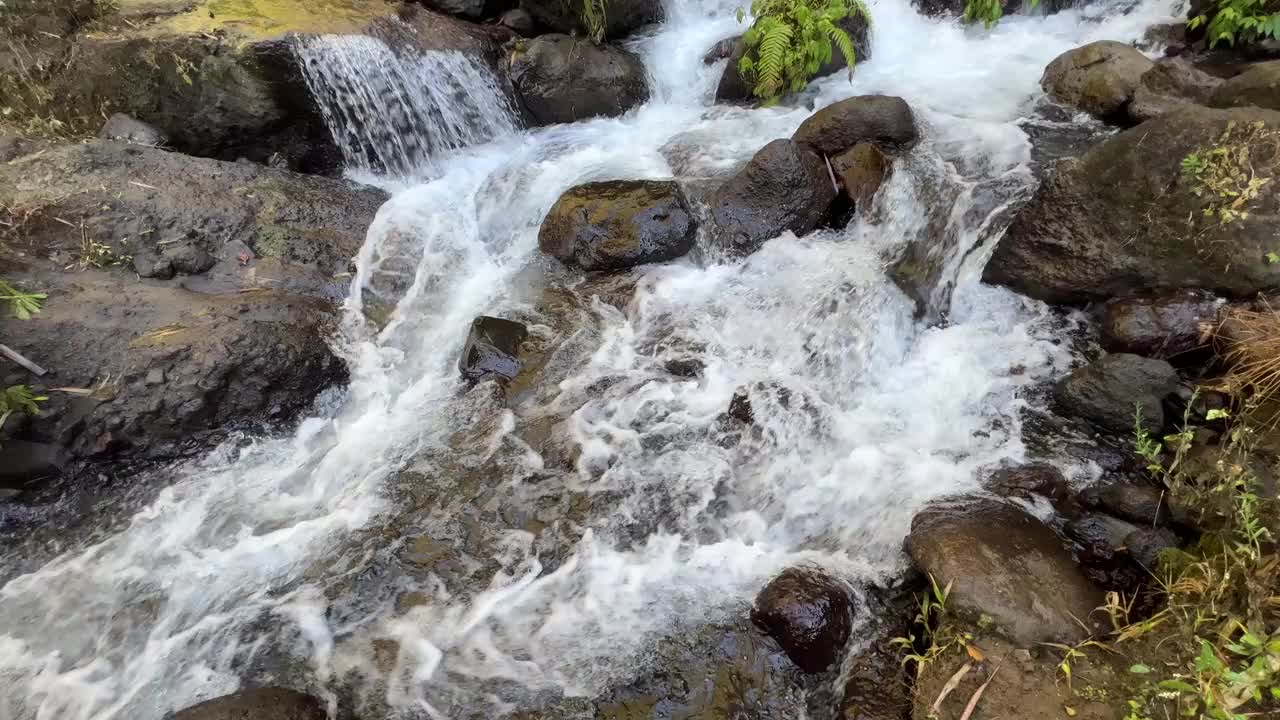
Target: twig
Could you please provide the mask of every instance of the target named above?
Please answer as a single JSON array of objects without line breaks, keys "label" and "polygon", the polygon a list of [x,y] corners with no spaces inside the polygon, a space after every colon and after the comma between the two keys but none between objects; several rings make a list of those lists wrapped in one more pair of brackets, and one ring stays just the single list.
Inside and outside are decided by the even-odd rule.
[{"label": "twig", "polygon": [[840,189],[829,158],[824,152],[823,157],[833,188],[838,195]]},{"label": "twig", "polygon": [[43,376],[47,371],[43,368],[12,349],[6,345],[0,343],[0,353],[12,361],[38,376]]},{"label": "twig", "polygon": [[964,711],[959,720],[969,720],[981,696],[985,690],[992,681],[1000,668],[998,665],[992,672],[985,683],[978,688],[970,699]]}]

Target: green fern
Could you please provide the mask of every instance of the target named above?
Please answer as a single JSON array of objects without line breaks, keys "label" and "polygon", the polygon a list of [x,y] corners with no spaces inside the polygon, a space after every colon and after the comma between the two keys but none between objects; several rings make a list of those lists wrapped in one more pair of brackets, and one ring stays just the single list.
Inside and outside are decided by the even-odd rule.
[{"label": "green fern", "polygon": [[[999,22],[1002,17],[1006,0],[967,0],[963,17],[963,22],[971,24],[981,20],[988,30]],[[1027,7],[1034,9],[1038,6],[1040,0],[1028,0]]]},{"label": "green fern", "polygon": [[[743,37],[746,51],[737,66],[739,74],[752,85],[753,94],[767,105],[776,103],[785,92],[799,92],[823,65],[831,61],[836,50],[845,60],[851,74],[857,58],[852,38],[839,25],[840,21],[851,16],[861,16],[870,22],[863,0],[754,0],[750,9],[755,21]],[[740,8],[737,16],[741,22],[745,14]]]}]

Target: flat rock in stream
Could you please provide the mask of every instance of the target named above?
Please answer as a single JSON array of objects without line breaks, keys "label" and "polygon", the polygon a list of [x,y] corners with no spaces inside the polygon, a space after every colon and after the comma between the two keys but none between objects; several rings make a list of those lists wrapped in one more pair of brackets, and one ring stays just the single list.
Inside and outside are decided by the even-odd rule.
[{"label": "flat rock in stream", "polygon": [[1141,427],[1152,434],[1158,434],[1164,427],[1163,399],[1177,389],[1178,377],[1173,367],[1166,361],[1122,353],[1112,353],[1074,370],[1059,382],[1054,391],[1055,398],[1066,414],[1085,419],[1108,431],[1125,434],[1133,433],[1137,413],[1141,413]]},{"label": "flat rock in stream", "polygon": [[990,616],[1001,633],[1018,643],[1073,642],[1087,638],[1090,613],[1103,602],[1101,592],[1088,580],[1052,530],[1018,507],[988,500],[974,499],[946,505],[938,504],[921,511],[914,520],[905,547],[919,571],[932,575],[940,587],[953,584],[947,606],[976,618],[983,614]]},{"label": "flat rock in stream", "polygon": [[540,249],[565,263],[586,270],[620,270],[643,264],[672,260],[683,256],[693,247],[697,226],[680,187],[674,181],[606,181],[578,185],[564,192],[549,211],[540,228],[538,236]]},{"label": "flat rock in stream", "polygon": [[791,137],[793,141],[806,145],[825,155],[836,155],[861,143],[869,143],[885,149],[898,150],[908,148],[916,142],[918,136],[913,113],[910,107],[902,98],[882,95],[866,95],[848,98],[826,106],[805,120]]},{"label": "flat rock in stream", "polygon": [[1107,304],[1103,312],[1100,343],[1106,350],[1166,359],[1205,349],[1218,324],[1223,302],[1211,294],[1194,291],[1184,291],[1155,297],[1120,299]]},{"label": "flat rock in stream", "polygon": [[1057,57],[1046,68],[1040,83],[1044,91],[1057,101],[1080,109],[1104,121],[1124,120],[1124,112],[1138,87],[1143,74],[1153,67],[1154,63],[1131,45],[1114,41],[1098,41],[1068,51]]}]

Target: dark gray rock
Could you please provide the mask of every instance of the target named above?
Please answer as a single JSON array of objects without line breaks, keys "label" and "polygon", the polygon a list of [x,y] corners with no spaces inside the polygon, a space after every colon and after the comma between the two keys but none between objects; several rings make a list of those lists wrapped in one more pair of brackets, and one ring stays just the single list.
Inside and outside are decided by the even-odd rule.
[{"label": "dark gray rock", "polygon": [[792,661],[805,672],[814,673],[821,672],[840,660],[850,633],[852,608],[848,590],[838,581],[817,568],[789,568],[774,578],[762,589],[755,602],[751,616],[753,623],[780,644]]},{"label": "dark gray rock", "polygon": [[644,103],[649,97],[646,72],[641,60],[629,51],[613,45],[596,45],[584,39],[561,35],[545,35],[534,39],[518,41],[507,56],[507,72],[519,100],[534,123],[541,125],[567,123],[598,116],[618,116]]},{"label": "dark gray rock", "polygon": [[1036,518],[1012,505],[976,498],[965,502],[930,506],[916,516],[905,544],[917,570],[932,576],[941,587],[952,584],[947,607],[976,619],[984,613],[995,621],[995,628],[1017,643],[1074,642],[1089,637],[1089,616],[1102,602],[1101,592],[1088,580],[1053,531]]},{"label": "dark gray rock", "polygon": [[426,5],[438,11],[472,20],[480,20],[496,16],[506,11],[512,10],[516,0],[421,0]]},{"label": "dark gray rock", "polygon": [[[1205,289],[1233,298],[1280,288],[1280,266],[1266,263],[1266,254],[1275,250],[1275,228],[1280,221],[1280,183],[1268,182],[1244,208],[1249,215],[1227,224],[1205,214],[1215,200],[1180,168],[1186,156],[1220,145],[1224,132],[1248,132],[1259,122],[1263,132],[1280,131],[1280,112],[1250,109],[1216,110],[1193,107],[1160,116],[1098,144],[1078,160],[1063,160],[1015,218],[984,269],[983,282],[1006,285],[1026,295],[1052,303],[1080,303],[1136,294],[1157,294],[1184,289]],[[1280,154],[1270,151],[1264,139],[1250,145],[1253,171],[1257,177],[1280,177]]]},{"label": "dark gray rock", "polygon": [[1064,528],[1065,534],[1078,544],[1081,558],[1085,563],[1106,565],[1114,562],[1124,551],[1126,538],[1132,533],[1139,530],[1136,525],[1101,513],[1088,513],[1069,521]]},{"label": "dark gray rock", "polygon": [[823,108],[805,120],[793,135],[792,140],[810,147],[826,155],[837,155],[859,143],[868,143],[887,149],[905,149],[917,141],[917,132],[911,107],[902,99],[890,96],[868,95],[854,97],[839,101]]},{"label": "dark gray rock", "polygon": [[537,33],[537,27],[536,22],[528,11],[522,8],[514,8],[503,13],[498,20],[498,25],[508,29],[523,37],[534,37]]},{"label": "dark gray rock", "polygon": [[136,144],[157,147],[169,144],[169,138],[164,132],[153,126],[135,119],[122,113],[117,113],[110,116],[98,134],[99,139],[121,141]]},{"label": "dark gray rock", "polygon": [[9,489],[22,489],[56,477],[60,475],[66,459],[62,448],[51,444],[30,442],[8,438],[3,438],[0,442],[0,488]]},{"label": "dark gray rock", "polygon": [[715,241],[720,247],[737,254],[749,254],[760,248],[764,242],[788,230],[798,235],[811,231],[823,220],[836,196],[825,162],[812,150],[793,141],[780,139],[770,143],[756,153],[745,168],[722,185],[710,198],[711,215],[715,225]]},{"label": "dark gray rock", "polygon": [[1065,501],[1069,497],[1070,487],[1062,472],[1049,463],[1028,463],[1022,465],[1000,468],[993,472],[986,481],[985,486],[992,491],[1003,496],[1027,499],[1034,495],[1042,496],[1050,500],[1056,505]]},{"label": "dark gray rock", "polygon": [[697,227],[683,194],[677,184],[671,181],[606,181],[575,186],[563,193],[548,213],[539,230],[539,245],[542,250],[568,264],[587,270],[619,270],[646,263],[663,262],[681,257],[693,247]]},{"label": "dark gray rock", "polygon": [[165,720],[327,720],[328,714],[324,704],[315,698],[295,691],[281,688],[261,688],[241,691],[226,696],[215,698],[167,715]]},{"label": "dark gray rock", "polygon": [[1067,415],[1083,418],[1108,431],[1124,434],[1132,433],[1135,428],[1136,413],[1141,409],[1142,427],[1150,433],[1159,433],[1164,426],[1163,399],[1176,390],[1178,383],[1177,373],[1170,364],[1162,360],[1146,358],[1131,354],[1113,353],[1074,370],[1055,387],[1055,399]]},{"label": "dark gray rock", "polygon": [[1131,298],[1109,302],[1104,309],[1100,340],[1103,347],[1110,352],[1121,352],[1165,359],[1204,349],[1218,323],[1222,301],[1210,294],[1193,291],[1187,291],[1151,298]]},{"label": "dark gray rock", "polygon": [[1124,540],[1130,558],[1144,568],[1153,573],[1158,570],[1160,556],[1165,550],[1180,547],[1181,543],[1177,535],[1167,528],[1140,528],[1129,534]]},{"label": "dark gray rock", "polygon": [[474,382],[487,379],[493,379],[505,382],[515,378],[521,367],[519,356],[522,345],[528,334],[524,324],[495,317],[482,316],[473,321],[468,338],[459,361],[459,369],[463,377]]},{"label": "dark gray rock", "polygon": [[1171,518],[1167,500],[1167,492],[1161,488],[1143,484],[1118,483],[1101,486],[1095,486],[1088,488],[1080,494],[1080,501],[1087,507],[1095,508],[1145,527],[1153,527],[1167,522]]},{"label": "dark gray rock", "polygon": [[1142,76],[1154,66],[1153,62],[1132,46],[1114,41],[1098,41],[1063,53],[1047,66],[1041,80],[1041,86],[1054,100],[1080,109],[1105,121],[1124,120],[1124,112],[1138,87]]},{"label": "dark gray rock", "polygon": [[[609,0],[605,5],[605,38],[618,40],[647,25],[661,22],[665,16],[663,3],[659,0]],[[521,0],[520,7],[529,12],[536,21],[554,33],[575,34],[585,37],[589,34],[576,4],[563,2],[563,0]]]}]

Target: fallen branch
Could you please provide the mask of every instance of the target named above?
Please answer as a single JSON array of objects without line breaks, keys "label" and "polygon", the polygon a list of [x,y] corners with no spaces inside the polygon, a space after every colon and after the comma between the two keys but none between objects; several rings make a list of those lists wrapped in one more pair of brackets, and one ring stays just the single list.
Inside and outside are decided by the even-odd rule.
[{"label": "fallen branch", "polygon": [[23,367],[37,376],[43,376],[47,371],[43,368],[6,345],[0,343],[0,353],[15,363]]}]

